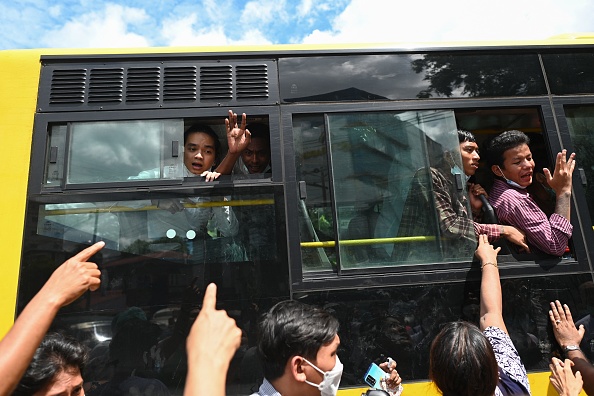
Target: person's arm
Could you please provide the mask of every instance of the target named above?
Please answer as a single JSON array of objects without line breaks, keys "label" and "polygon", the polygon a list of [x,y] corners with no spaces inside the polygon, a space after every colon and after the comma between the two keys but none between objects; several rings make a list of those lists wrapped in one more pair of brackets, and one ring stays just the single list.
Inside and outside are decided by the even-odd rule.
[{"label": "person's arm", "polygon": [[100,272],[96,264],[86,261],[103,247],[105,242],[99,242],[82,251],[59,266],[40,290],[26,306],[9,331],[0,342],[0,371],[5,378],[0,382],[0,395],[9,395],[18,384],[26,370],[32,358],[60,308],[69,304],[75,300],[88,290],[97,290],[100,285]]},{"label": "person's arm", "polygon": [[550,381],[553,386],[560,396],[578,396],[582,390],[583,382],[580,371],[576,371],[574,375],[571,368],[574,364],[571,360],[567,359],[564,362],[554,357],[553,356],[552,361],[549,365],[551,372]]},{"label": "person's arm", "polygon": [[528,241],[529,242],[543,252],[555,256],[562,256],[564,253],[572,233],[572,226],[565,218],[557,214],[553,214],[549,220],[546,215],[537,205],[534,201],[524,198],[514,203],[507,213],[506,221],[524,232]]},{"label": "person's arm", "polygon": [[185,396],[193,395],[200,396],[206,395],[213,396],[224,396],[226,378],[230,362],[240,345],[242,332],[236,325],[235,320],[229,317],[225,310],[216,310],[216,285],[211,283],[205,291],[202,308],[196,320],[193,324],[186,342],[188,361],[188,369],[184,391]]},{"label": "person's arm", "polygon": [[547,183],[555,192],[556,196],[556,202],[555,213],[566,218],[569,222],[570,218],[570,207],[572,183],[572,176],[575,166],[575,153],[572,153],[567,160],[566,158],[567,151],[565,149],[558,153],[556,159],[556,161],[553,176],[547,167],[543,169]]},{"label": "person's arm", "polygon": [[480,259],[482,273],[480,291],[480,318],[479,320],[481,332],[491,326],[496,327],[507,333],[507,329],[503,320],[502,311],[502,300],[501,287],[497,263],[497,255],[501,248],[495,248],[490,244],[486,235],[480,235],[476,255]]},{"label": "person's arm", "polygon": [[229,110],[229,117],[225,119],[227,141],[228,145],[228,152],[216,169],[216,172],[220,174],[231,174],[234,166],[241,154],[249,144],[251,140],[251,133],[246,128],[246,113],[242,114],[241,126],[237,124],[237,114],[233,113],[232,110]]},{"label": "person's arm", "polygon": [[[572,370],[581,372],[584,383],[583,386],[585,392],[590,395],[594,395],[594,367],[579,348],[579,346],[585,332],[585,327],[581,324],[579,329],[576,328],[569,308],[566,304],[562,304],[557,300],[550,303],[551,309],[549,312],[549,317],[551,321],[555,337],[560,346],[564,349],[566,355],[574,364]],[[569,346],[573,350],[566,350]]]},{"label": "person's arm", "polygon": [[435,207],[438,213],[439,225],[444,236],[454,239],[467,237],[473,235],[474,231],[474,223],[470,216],[464,216],[459,214],[451,205],[455,204],[460,206],[464,205],[457,199],[452,199],[445,177],[436,170],[431,168],[431,174],[433,191],[432,191]]}]

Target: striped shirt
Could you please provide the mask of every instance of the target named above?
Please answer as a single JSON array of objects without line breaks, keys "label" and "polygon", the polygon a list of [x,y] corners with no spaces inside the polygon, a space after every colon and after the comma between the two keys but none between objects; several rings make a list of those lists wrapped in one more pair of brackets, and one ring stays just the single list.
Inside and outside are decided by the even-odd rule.
[{"label": "striped shirt", "polygon": [[571,237],[573,227],[566,218],[554,212],[549,219],[532,198],[527,191],[511,187],[501,180],[497,179],[491,190],[489,201],[495,210],[500,223],[511,225],[525,232],[527,241],[530,246],[550,255],[559,256],[563,255]]}]

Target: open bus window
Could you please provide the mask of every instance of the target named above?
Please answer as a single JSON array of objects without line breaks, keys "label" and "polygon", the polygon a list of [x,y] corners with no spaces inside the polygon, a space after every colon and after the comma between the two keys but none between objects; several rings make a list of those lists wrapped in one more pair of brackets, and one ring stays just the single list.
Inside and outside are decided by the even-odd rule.
[{"label": "open bus window", "polygon": [[[457,183],[454,176],[450,171],[452,162],[460,163],[455,120],[453,111],[412,111],[335,114],[327,115],[328,137],[325,130],[322,116],[296,116],[293,121],[297,151],[297,177],[307,185],[307,199],[300,201],[301,241],[304,271],[331,269],[334,264],[343,269],[375,267],[420,263],[460,261],[470,261],[476,243],[464,183]],[[439,174],[450,195],[456,197],[454,210],[470,225],[467,229],[454,233],[444,224],[436,205],[436,191],[431,177],[435,172]],[[328,161],[326,139],[330,141],[332,172],[328,172]],[[337,243],[340,253],[337,261]]]},{"label": "open bus window", "polygon": [[97,122],[74,122],[67,125],[56,125],[51,127],[46,159],[45,186],[60,186],[64,184],[82,184],[119,182],[126,181],[131,177],[138,179],[181,179],[183,175],[183,120],[166,120],[119,121]]}]

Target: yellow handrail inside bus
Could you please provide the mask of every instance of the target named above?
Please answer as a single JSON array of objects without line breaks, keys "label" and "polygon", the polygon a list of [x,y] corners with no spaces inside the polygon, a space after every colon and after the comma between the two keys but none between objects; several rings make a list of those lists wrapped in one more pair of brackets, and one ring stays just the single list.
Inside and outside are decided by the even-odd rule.
[{"label": "yellow handrail inside bus", "polygon": [[[338,241],[341,246],[366,245],[413,242],[427,242],[435,240],[435,236],[413,236],[409,237],[396,237],[384,238],[362,239],[342,240]],[[312,242],[301,242],[301,247],[306,248],[335,247],[337,241],[316,241]]]},{"label": "yellow handrail inside bus", "polygon": [[[44,211],[46,216],[68,215],[77,214],[110,213],[127,212],[161,210],[157,205],[149,205],[137,208],[119,205],[110,206],[98,208],[71,208],[47,209]],[[242,200],[220,201],[216,201],[189,203],[183,203],[183,208],[197,208],[212,207],[235,206],[274,205],[274,199],[256,199],[254,200]]]}]

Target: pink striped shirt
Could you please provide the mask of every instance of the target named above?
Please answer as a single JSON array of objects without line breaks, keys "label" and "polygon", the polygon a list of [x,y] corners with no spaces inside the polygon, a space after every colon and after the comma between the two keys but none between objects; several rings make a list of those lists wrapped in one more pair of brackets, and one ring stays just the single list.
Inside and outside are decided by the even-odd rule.
[{"label": "pink striped shirt", "polygon": [[566,218],[558,214],[554,213],[548,218],[526,191],[521,189],[513,188],[497,178],[490,192],[489,201],[495,210],[500,224],[512,225],[525,232],[528,243],[531,247],[535,247],[545,253],[557,256],[563,255],[571,237],[573,227]]}]

